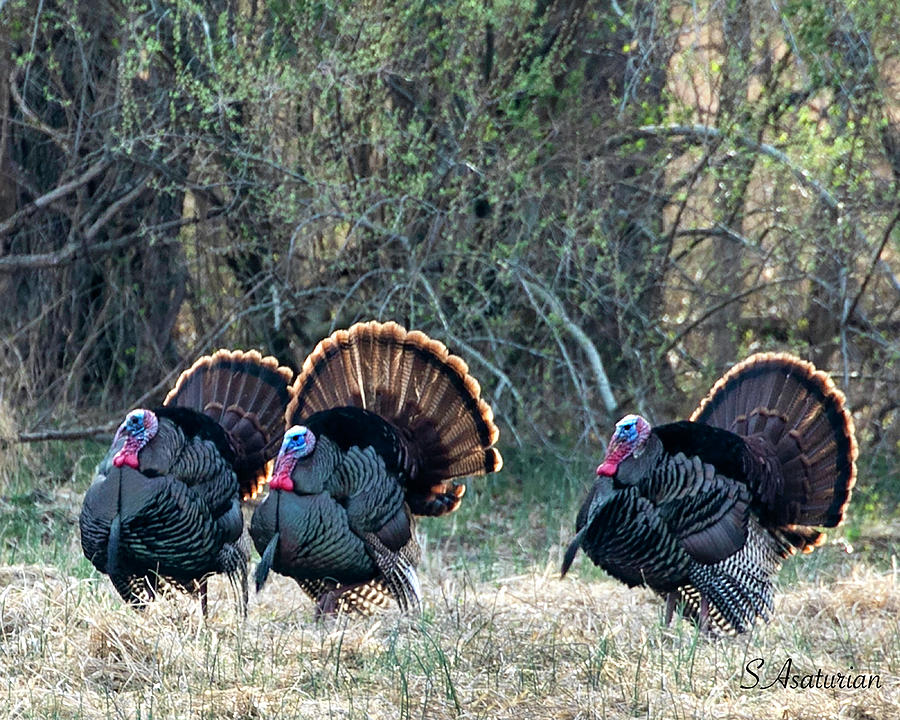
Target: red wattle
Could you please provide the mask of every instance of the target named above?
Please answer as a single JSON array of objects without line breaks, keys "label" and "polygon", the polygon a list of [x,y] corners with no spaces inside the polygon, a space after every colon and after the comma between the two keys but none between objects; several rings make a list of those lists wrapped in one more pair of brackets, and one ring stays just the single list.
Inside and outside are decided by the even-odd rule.
[{"label": "red wattle", "polygon": [[285,490],[291,492],[293,491],[293,483],[290,477],[290,474],[286,472],[277,472],[270,481],[269,488],[272,490]]},{"label": "red wattle", "polygon": [[121,449],[114,457],[112,461],[114,466],[120,468],[124,465],[137,470],[139,465],[137,455],[134,453],[128,452],[124,449]]}]

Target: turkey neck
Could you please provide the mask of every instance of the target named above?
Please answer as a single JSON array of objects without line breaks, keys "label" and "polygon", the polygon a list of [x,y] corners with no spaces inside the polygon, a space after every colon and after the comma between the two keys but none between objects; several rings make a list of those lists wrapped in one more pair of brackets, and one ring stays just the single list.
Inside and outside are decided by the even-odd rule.
[{"label": "turkey neck", "polygon": [[298,495],[315,495],[325,492],[336,494],[341,494],[340,479],[337,475],[343,461],[341,450],[326,435],[318,435],[315,448],[312,454],[305,458],[298,459],[291,472],[291,480],[293,484],[293,492]]},{"label": "turkey neck", "polygon": [[652,475],[660,466],[663,459],[664,451],[663,444],[655,434],[651,432],[639,456],[630,456],[621,461],[612,480],[612,488],[616,490],[636,486],[643,488]]}]

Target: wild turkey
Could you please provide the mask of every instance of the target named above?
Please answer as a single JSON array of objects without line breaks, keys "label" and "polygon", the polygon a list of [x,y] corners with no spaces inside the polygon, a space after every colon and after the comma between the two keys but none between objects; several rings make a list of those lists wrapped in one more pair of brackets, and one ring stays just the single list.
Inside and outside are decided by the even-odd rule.
[{"label": "wild turkey", "polygon": [[271,357],[263,357],[257,352],[221,351],[201,358],[182,374],[160,408],[132,410],[119,427],[111,447],[86,494],[80,517],[81,541],[84,554],[101,573],[107,574],[121,597],[139,608],[164,589],[175,588],[200,597],[203,613],[207,611],[207,579],[210,574],[226,573],[239,596],[242,611],[246,613],[249,542],[242,538],[244,523],[239,501],[255,496],[266,482],[268,462],[275,456],[283,431],[283,416],[290,398],[288,387],[293,374]]},{"label": "wild turkey", "polygon": [[366,615],[389,604],[392,597],[403,610],[419,605],[421,593],[416,570],[420,553],[414,530],[414,515],[440,516],[457,510],[466,487],[453,479],[498,471],[503,461],[494,446],[499,434],[489,406],[480,397],[480,388],[463,361],[442,344],[417,331],[408,332],[396,323],[368,322],[335,333],[318,344],[292,386],[293,398],[285,416],[289,425],[273,473],[268,496],[253,514],[250,533],[261,558],[255,579],[259,591],[271,570],[292,577],[317,604],[317,613],[352,612]]},{"label": "wild turkey", "polygon": [[731,369],[716,383],[689,420],[652,427],[642,416],[628,415],[617,424],[596,482],[577,516],[577,534],[565,553],[562,574],[567,572],[580,546],[598,566],[629,586],[646,585],[667,599],[667,623],[678,603],[684,615],[699,621],[702,628],[726,634],[745,632],[759,616],[768,621],[773,608],[772,578],[785,558],[797,551],[810,552],[825,540],[817,526],[834,527],[842,521],[855,481],[857,448],[852,420],[844,405],[844,397],[828,377],[811,364],[786,354],[757,353]]}]

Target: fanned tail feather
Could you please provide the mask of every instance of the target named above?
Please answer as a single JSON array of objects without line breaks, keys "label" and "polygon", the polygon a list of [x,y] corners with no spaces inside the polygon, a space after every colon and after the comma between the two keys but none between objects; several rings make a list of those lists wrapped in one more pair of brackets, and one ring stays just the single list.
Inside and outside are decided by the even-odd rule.
[{"label": "fanned tail feather", "polygon": [[407,331],[398,324],[373,322],[355,324],[347,330],[340,330],[320,342],[306,360],[292,387],[292,399],[286,413],[287,425],[298,424],[315,412],[345,406],[359,407],[374,412],[401,430],[411,445],[417,467],[411,486],[407,488],[407,500],[414,514],[439,515],[456,510],[464,489],[451,481],[455,478],[494,472],[502,466],[502,457],[495,447],[499,434],[490,406],[481,398],[481,388],[462,359],[450,353],[443,344],[418,331]]},{"label": "fanned tail feather", "polygon": [[258,351],[222,350],[200,358],[188,369],[184,371],[164,401],[164,405],[186,407],[204,413],[220,424],[227,432],[236,453],[235,467],[244,500],[255,497],[265,484],[267,477],[267,464],[277,453],[284,429],[284,413],[290,399],[289,385],[293,374],[288,368],[282,367],[274,357],[263,357]]},{"label": "fanned tail feather", "polygon": [[786,557],[798,550],[808,554],[824,543],[827,535],[816,528],[798,525],[790,524],[769,530],[781,544],[782,550],[782,557]]},{"label": "fanned tail feather", "polygon": [[[779,463],[782,481],[774,496],[763,498],[769,506],[772,524],[781,526],[782,539],[807,552],[824,540],[822,534],[806,526],[836,527],[842,521],[855,484],[857,448],[852,418],[845,406],[845,397],[828,376],[804,360],[782,353],[759,353],[732,367],[713,387],[692,415],[691,419],[728,430],[744,437],[750,446],[773,454]],[[792,517],[783,515],[790,509]]]}]

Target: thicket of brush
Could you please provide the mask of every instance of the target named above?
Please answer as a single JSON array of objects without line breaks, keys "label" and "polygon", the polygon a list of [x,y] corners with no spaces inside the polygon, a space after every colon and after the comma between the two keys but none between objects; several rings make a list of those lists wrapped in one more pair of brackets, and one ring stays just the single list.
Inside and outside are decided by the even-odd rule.
[{"label": "thicket of brush", "polygon": [[900,296],[897,205],[900,170],[900,59],[893,2],[671,3],[496,0],[492,3],[262,2],[231,0],[141,2],[8,0],[0,10],[0,298],[0,395],[20,408],[24,431],[114,423],[135,404],[160,400],[182,367],[219,346],[256,347],[297,366],[320,338],[357,320],[394,320],[432,334],[469,362],[502,426],[504,442],[596,449],[623,413],[637,410],[657,423],[684,416],[722,371],[754,350],[790,350],[832,373],[851,400],[865,457],[898,457]]}]

